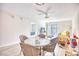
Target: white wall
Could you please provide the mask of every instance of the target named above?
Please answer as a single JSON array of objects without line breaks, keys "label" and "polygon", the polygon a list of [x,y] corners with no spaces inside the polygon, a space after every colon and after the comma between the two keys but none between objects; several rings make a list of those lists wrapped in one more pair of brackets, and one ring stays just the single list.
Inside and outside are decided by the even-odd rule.
[{"label": "white wall", "polygon": [[78,5],[75,13],[72,21],[72,27],[73,25],[72,29],[73,27],[73,33],[76,33],[79,37],[79,5]]},{"label": "white wall", "polygon": [[73,33],[77,33],[78,37],[79,35],[79,11],[77,11],[74,17],[72,22],[73,28]]},{"label": "white wall", "polygon": [[73,32],[72,31],[72,20],[67,20],[69,21],[64,21],[58,22],[58,33],[65,31]]},{"label": "white wall", "polygon": [[30,24],[31,22],[29,20],[25,19],[23,21],[19,19],[21,18],[15,16],[14,18],[10,17],[12,16],[4,12],[0,11],[0,46],[11,45],[12,44],[19,43],[20,42],[19,37],[20,34],[25,34],[26,36],[29,35],[31,25]]}]

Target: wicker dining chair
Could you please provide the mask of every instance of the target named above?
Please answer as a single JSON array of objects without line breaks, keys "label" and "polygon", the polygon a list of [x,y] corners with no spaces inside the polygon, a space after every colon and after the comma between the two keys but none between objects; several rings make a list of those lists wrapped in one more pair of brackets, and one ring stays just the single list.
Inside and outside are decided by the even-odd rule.
[{"label": "wicker dining chair", "polygon": [[28,37],[24,35],[21,35],[19,36],[21,43],[24,43],[25,40],[29,38]]},{"label": "wicker dining chair", "polygon": [[55,39],[51,39],[50,45],[49,43],[48,45],[43,47],[43,50],[46,51],[50,52],[54,52],[55,47],[58,42],[58,38],[53,38]]},{"label": "wicker dining chair", "polygon": [[27,44],[23,43],[19,44],[21,45],[21,49],[23,53],[24,56],[39,56],[40,52],[41,51],[37,48]]},{"label": "wicker dining chair", "polygon": [[20,35],[19,37],[21,41],[20,45],[21,47],[21,51],[22,51],[24,56],[38,56],[40,54],[40,50],[37,48],[32,46],[25,43],[23,42],[29,38],[24,35]]},{"label": "wicker dining chair", "polygon": [[45,38],[45,35],[43,34],[39,34],[38,37],[41,38]]}]

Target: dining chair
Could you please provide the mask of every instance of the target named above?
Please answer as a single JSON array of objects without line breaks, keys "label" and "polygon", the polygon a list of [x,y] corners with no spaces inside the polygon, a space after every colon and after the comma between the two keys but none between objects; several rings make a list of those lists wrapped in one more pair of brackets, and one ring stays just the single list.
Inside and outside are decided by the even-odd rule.
[{"label": "dining chair", "polygon": [[29,38],[28,37],[24,35],[20,35],[19,38],[22,44],[23,43],[24,43],[25,40]]},{"label": "dining chair", "polygon": [[53,52],[54,54],[54,51],[55,47],[58,42],[58,38],[57,37],[53,39],[52,38],[49,45],[48,43],[48,45],[43,47],[43,50],[49,52]]},{"label": "dining chair", "polygon": [[45,38],[45,35],[43,34],[39,34],[38,37],[41,38]]},{"label": "dining chair", "polygon": [[24,56],[39,56],[40,52],[41,51],[37,48],[27,44],[23,43],[19,44],[21,45],[21,48],[23,52]]}]

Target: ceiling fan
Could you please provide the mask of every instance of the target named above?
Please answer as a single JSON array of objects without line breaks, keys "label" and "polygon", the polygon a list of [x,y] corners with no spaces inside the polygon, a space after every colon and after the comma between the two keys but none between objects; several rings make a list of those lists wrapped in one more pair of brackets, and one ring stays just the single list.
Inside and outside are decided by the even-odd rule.
[{"label": "ceiling fan", "polygon": [[38,15],[44,15],[46,17],[44,18],[49,18],[49,13],[51,12],[49,12],[51,9],[50,5],[49,7],[46,7],[46,10],[39,9],[35,9],[39,12],[41,13]]},{"label": "ceiling fan", "polygon": [[35,3],[36,5],[41,6],[45,4],[46,3]]}]

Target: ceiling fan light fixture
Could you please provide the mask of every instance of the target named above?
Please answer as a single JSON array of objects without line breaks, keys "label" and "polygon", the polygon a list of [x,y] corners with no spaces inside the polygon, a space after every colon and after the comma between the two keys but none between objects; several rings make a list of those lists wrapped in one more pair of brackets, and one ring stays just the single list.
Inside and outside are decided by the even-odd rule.
[{"label": "ceiling fan light fixture", "polygon": [[45,18],[50,18],[47,16],[45,16]]}]

